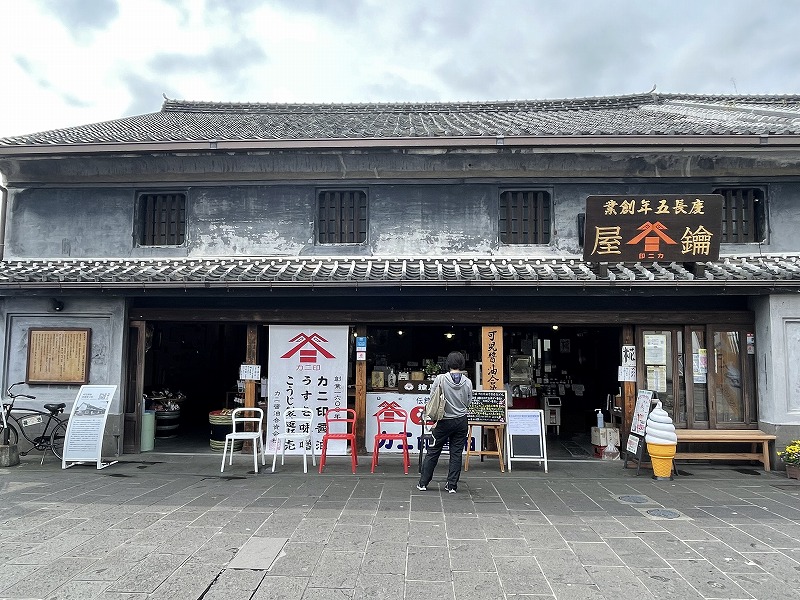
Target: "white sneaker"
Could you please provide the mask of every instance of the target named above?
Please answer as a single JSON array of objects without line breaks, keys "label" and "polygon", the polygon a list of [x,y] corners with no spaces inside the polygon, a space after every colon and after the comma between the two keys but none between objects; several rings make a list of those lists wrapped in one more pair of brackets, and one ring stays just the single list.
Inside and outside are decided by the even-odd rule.
[{"label": "white sneaker", "polygon": [[449,484],[446,484],[444,489],[449,493],[452,494],[458,493],[456,489],[449,486]]},{"label": "white sneaker", "polygon": [[416,487],[418,490],[423,491],[427,491],[427,486],[422,486],[424,485],[417,484]]}]

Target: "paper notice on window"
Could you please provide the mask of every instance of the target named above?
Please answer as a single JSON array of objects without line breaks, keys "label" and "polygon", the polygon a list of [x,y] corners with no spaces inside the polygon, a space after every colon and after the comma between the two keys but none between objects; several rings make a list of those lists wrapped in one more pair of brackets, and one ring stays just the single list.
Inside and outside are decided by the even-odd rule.
[{"label": "paper notice on window", "polygon": [[666,366],[656,365],[647,365],[647,388],[660,393],[667,393],[667,373]]},{"label": "paper notice on window", "polygon": [[645,364],[650,365],[666,365],[667,336],[664,334],[644,334],[645,358]]}]

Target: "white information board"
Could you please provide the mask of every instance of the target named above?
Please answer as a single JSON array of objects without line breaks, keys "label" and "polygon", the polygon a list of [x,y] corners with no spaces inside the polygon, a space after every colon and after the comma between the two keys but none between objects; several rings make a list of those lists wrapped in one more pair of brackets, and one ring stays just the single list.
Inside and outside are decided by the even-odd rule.
[{"label": "white information board", "polygon": [[507,413],[506,446],[508,469],[512,471],[512,461],[538,462],[543,464],[544,472],[548,472],[547,456],[544,419],[544,411],[540,409],[510,409]]},{"label": "white information board", "polygon": [[103,463],[102,458],[102,450],[103,436],[110,406],[117,388],[117,385],[82,385],[74,402],[68,423],[64,445],[62,463],[62,469],[87,462],[97,462],[97,469],[102,469],[118,461]]}]

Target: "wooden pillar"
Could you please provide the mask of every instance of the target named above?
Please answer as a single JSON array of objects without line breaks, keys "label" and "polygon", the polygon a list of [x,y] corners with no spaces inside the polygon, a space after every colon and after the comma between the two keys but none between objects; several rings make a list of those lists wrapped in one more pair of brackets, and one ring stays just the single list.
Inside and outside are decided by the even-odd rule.
[{"label": "wooden pillar", "polygon": [[[246,334],[246,349],[245,364],[257,364],[258,356],[258,324],[254,323],[248,323]],[[245,387],[244,408],[251,408],[256,406],[256,380],[245,380]],[[252,452],[252,441],[246,440],[243,445],[243,452]],[[246,423],[246,430],[253,430],[252,423]],[[245,413],[245,417],[254,415]]]},{"label": "wooden pillar", "polygon": [[[247,326],[246,341],[246,352],[245,363],[252,365],[257,364],[258,358],[258,325],[255,323],[249,323]],[[244,406],[249,408],[256,406],[256,381],[248,379],[245,383],[245,399]]]},{"label": "wooden pillar", "polygon": [[[356,361],[355,372],[355,407],[357,423],[356,439],[358,448],[358,454],[367,454],[365,437],[366,423],[366,404],[367,376],[366,361]],[[366,326],[360,325],[355,328],[357,337],[366,337],[367,333]]]},{"label": "wooden pillar", "polygon": [[[624,450],[631,427],[636,401],[636,382],[631,382],[622,382],[622,393],[623,411],[620,435],[620,442]],[[635,329],[633,325],[624,325],[622,332],[622,345],[635,345]],[[640,360],[637,351],[637,371],[638,373]],[[624,452],[625,460],[627,467],[627,452]]]}]

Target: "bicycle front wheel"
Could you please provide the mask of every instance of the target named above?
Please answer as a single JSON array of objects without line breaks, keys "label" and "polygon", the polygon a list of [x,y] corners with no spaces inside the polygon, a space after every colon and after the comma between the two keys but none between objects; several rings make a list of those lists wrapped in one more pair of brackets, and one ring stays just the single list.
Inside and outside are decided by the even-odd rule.
[{"label": "bicycle front wheel", "polygon": [[63,459],[63,450],[67,427],[67,421],[62,421],[52,431],[50,438],[50,446],[53,452],[58,459]]},{"label": "bicycle front wheel", "polygon": [[[9,437],[8,442],[10,444],[17,444],[19,436],[17,431],[15,427],[10,423],[8,423],[8,433]],[[2,443],[5,438],[5,429],[2,420],[0,420],[0,443]]]}]

